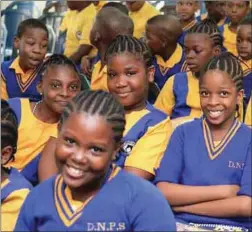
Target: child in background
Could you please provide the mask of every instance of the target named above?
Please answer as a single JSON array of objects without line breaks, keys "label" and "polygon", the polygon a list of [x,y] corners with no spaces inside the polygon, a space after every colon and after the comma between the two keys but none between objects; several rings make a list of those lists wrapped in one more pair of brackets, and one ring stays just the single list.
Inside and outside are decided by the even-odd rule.
[{"label": "child in background", "polygon": [[200,117],[202,113],[200,105],[198,81],[200,71],[212,57],[220,54],[223,40],[221,35],[218,30],[217,25],[212,20],[206,19],[193,27],[186,35],[184,49],[186,58],[186,62],[190,71],[178,73],[171,77],[168,80],[161,91],[156,101],[155,105],[156,107],[169,115],[172,120],[180,117],[190,116],[191,118]]},{"label": "child in background", "polygon": [[129,35],[120,35],[112,43],[107,50],[106,55],[106,60],[108,68],[108,89],[118,100],[124,107],[126,114],[126,127],[122,141],[122,145],[114,162],[126,170],[136,175],[144,178],[148,180],[153,180],[155,173],[154,171],[163,155],[171,132],[171,125],[168,116],[157,109],[147,102],[148,89],[149,83],[154,81],[154,69],[152,65],[152,59],[151,54],[147,46],[141,41]]},{"label": "child in background", "polygon": [[14,159],[14,155],[16,151],[17,146],[18,132],[18,124],[17,119],[15,114],[8,104],[5,100],[1,100],[1,231],[13,231],[14,229],[19,212],[22,205],[32,186],[30,184],[16,169],[12,168],[8,169],[4,167],[7,163]]},{"label": "child in background", "polygon": [[62,114],[59,125],[59,135],[56,146],[56,155],[61,173],[53,177],[38,186],[27,198],[20,212],[15,231],[69,231],[175,231],[176,227],[174,217],[168,204],[160,192],[150,183],[130,174],[111,164],[120,145],[125,125],[124,109],[110,94],[102,91],[91,91],[87,90],[80,93],[68,104]]},{"label": "child in background", "polygon": [[245,103],[248,104],[250,97],[252,89],[252,26],[251,28],[252,23],[252,19],[251,15],[250,15],[243,20],[238,27],[237,32],[237,38],[236,42],[238,55],[241,60],[241,67],[242,65],[244,75],[243,84],[245,96]]},{"label": "child in background", "polygon": [[126,1],[126,4],[130,12],[129,15],[133,21],[134,23],[134,37],[139,38],[145,37],[144,36],[145,28],[147,20],[151,18],[156,15],[159,15],[160,13],[157,9],[148,2],[143,0],[138,0],[140,1]]},{"label": "child in background", "polygon": [[178,231],[199,231],[203,230],[216,231],[245,231],[252,228],[251,221],[252,212],[251,207],[251,170],[251,155],[252,141],[251,136],[252,130],[242,123],[237,120],[236,115],[239,102],[242,101],[243,95],[242,85],[243,73],[238,60],[230,53],[224,53],[219,56],[213,58],[202,71],[199,82],[200,96],[200,101],[204,116],[191,122],[183,124],[176,129],[172,135],[166,152],[157,173],[156,180],[157,186],[163,193],[166,198],[172,206],[178,223]]},{"label": "child in background", "polygon": [[155,70],[155,74],[154,79],[161,90],[162,88],[169,77],[175,74],[180,72],[183,64],[185,60],[183,49],[180,44],[177,43],[178,39],[182,32],[182,28],[180,23],[178,19],[174,16],[170,15],[157,15],[147,21],[145,34],[148,47],[151,49],[153,57],[153,63]]},{"label": "child in background", "polygon": [[37,90],[36,86],[40,79],[38,74],[46,54],[48,45],[48,32],[47,28],[43,23],[36,19],[27,19],[20,23],[17,30],[17,34],[14,39],[14,46],[19,52],[19,56],[13,60],[9,61],[6,61],[1,64],[1,98],[6,100],[10,98],[19,97],[29,98],[32,101],[37,101],[41,99],[40,95]]},{"label": "child in background", "polygon": [[43,65],[41,72],[41,79],[37,86],[43,100],[34,103],[24,98],[14,98],[9,100],[10,107],[14,110],[17,116],[19,125],[18,128],[19,136],[16,156],[15,159],[7,164],[8,167],[14,167],[20,171],[28,180],[34,184],[37,182],[37,174],[38,162],[40,158],[40,153],[48,140],[51,136],[57,137],[57,125],[61,114],[68,101],[72,99],[81,89],[81,81],[75,66],[72,62],[63,55],[52,55]]},{"label": "child in background", "polygon": [[69,21],[66,26],[67,30],[66,34],[66,38],[65,49],[64,54],[77,64],[80,63],[82,57],[89,54],[93,55],[97,52],[92,46],[89,39],[89,35],[96,15],[96,11],[95,7],[92,3],[92,1],[76,1],[68,0],[67,3],[70,10],[71,10],[67,18]]},{"label": "child in background", "polygon": [[219,27],[219,28],[223,35],[224,39],[224,46],[227,50],[237,56],[236,44],[236,40],[237,30],[239,24],[249,12],[249,1],[239,0],[231,0],[227,2],[227,15],[230,20],[230,23]]}]

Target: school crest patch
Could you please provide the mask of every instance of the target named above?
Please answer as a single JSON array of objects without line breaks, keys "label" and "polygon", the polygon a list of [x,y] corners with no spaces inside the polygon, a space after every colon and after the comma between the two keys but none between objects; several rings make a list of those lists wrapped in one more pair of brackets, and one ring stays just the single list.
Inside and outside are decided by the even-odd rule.
[{"label": "school crest patch", "polygon": [[76,37],[79,41],[80,39],[81,41],[82,33],[81,31],[77,31],[76,33]]},{"label": "school crest patch", "polygon": [[130,155],[130,154],[132,150],[135,145],[135,142],[133,141],[125,141],[121,146],[121,151],[125,153],[127,156]]}]

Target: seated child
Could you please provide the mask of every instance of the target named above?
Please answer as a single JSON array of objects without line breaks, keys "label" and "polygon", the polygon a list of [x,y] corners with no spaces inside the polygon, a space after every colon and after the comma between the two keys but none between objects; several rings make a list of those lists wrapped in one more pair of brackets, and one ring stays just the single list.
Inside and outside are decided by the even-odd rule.
[{"label": "seated child", "polygon": [[68,104],[62,114],[59,125],[59,135],[56,146],[56,158],[59,164],[60,174],[52,177],[35,188],[27,198],[22,208],[14,231],[129,231],[175,231],[176,229],[174,217],[168,203],[159,191],[152,184],[126,172],[112,164],[113,160],[120,145],[125,125],[124,109],[109,93],[101,91],[91,91],[87,90],[80,93]]},{"label": "seated child", "polygon": [[156,107],[169,115],[171,119],[188,116],[192,118],[200,117],[202,113],[200,105],[198,79],[200,71],[213,56],[220,54],[223,40],[221,35],[218,30],[217,25],[212,20],[206,19],[193,27],[186,35],[184,49],[185,50],[186,62],[190,71],[178,73],[168,79],[168,80],[161,91],[155,103]]},{"label": "seated child", "polygon": [[36,19],[28,19],[21,22],[18,27],[16,36],[14,39],[14,47],[18,49],[19,53],[18,57],[13,60],[3,62],[1,65],[1,99],[7,99],[17,97],[28,98],[32,101],[39,101],[41,97],[37,90],[37,85],[40,79],[39,72],[47,51],[48,41],[48,32],[47,28],[43,23]]},{"label": "seated child", "polygon": [[180,72],[183,64],[185,60],[183,49],[180,44],[177,43],[178,39],[182,32],[182,28],[180,23],[178,19],[174,16],[164,15],[157,15],[147,21],[145,34],[148,47],[151,49],[152,55],[154,55],[153,60],[153,64],[155,69],[155,73],[154,80],[161,89],[170,76]]},{"label": "seated child", "polygon": [[239,24],[249,12],[249,1],[241,0],[231,0],[227,2],[227,15],[230,20],[230,23],[219,27],[220,30],[223,35],[224,41],[224,46],[226,50],[232,53],[237,56],[236,44],[236,40],[237,30]]},{"label": "seated child", "polygon": [[250,96],[252,89],[252,27],[251,29],[252,17],[250,16],[248,17],[247,17],[242,21],[238,27],[237,32],[237,50],[239,57],[241,60],[241,65],[243,69],[244,77],[243,82],[243,86],[245,94],[245,103],[248,104],[250,97]]},{"label": "seated child", "polygon": [[89,39],[89,35],[93,24],[94,19],[96,15],[96,11],[95,7],[92,3],[92,1],[76,1],[68,0],[67,3],[70,10],[71,10],[67,18],[69,21],[66,26],[67,31],[66,32],[66,38],[65,49],[64,54],[76,63],[80,63],[82,57],[86,55],[92,54],[93,55],[97,53],[97,52],[92,46]]},{"label": "seated child", "polygon": [[139,38],[144,37],[145,28],[147,20],[151,18],[156,15],[159,15],[160,13],[157,9],[148,2],[143,0],[140,0],[136,1],[126,1],[126,4],[130,12],[129,13],[130,18],[133,20],[134,24],[134,37]]},{"label": "seated child", "polygon": [[9,100],[10,107],[15,111],[18,119],[18,128],[19,136],[16,156],[15,159],[7,164],[8,167],[14,167],[20,171],[28,180],[34,184],[37,182],[37,167],[40,156],[39,154],[50,137],[51,136],[57,137],[57,125],[61,114],[68,101],[72,99],[81,89],[81,81],[75,66],[72,61],[71,61],[63,55],[52,55],[43,65],[41,69],[41,79],[37,86],[43,100],[34,103],[24,98],[14,98]]},{"label": "seated child", "polygon": [[30,184],[16,169],[12,168],[9,169],[2,166],[14,159],[14,155],[16,151],[18,135],[18,124],[17,119],[15,114],[8,104],[5,100],[1,100],[1,231],[13,231],[14,229],[19,212],[22,205],[32,186]]},{"label": "seated child", "polygon": [[200,100],[203,113],[203,117],[179,126],[176,129],[172,135],[168,146],[157,173],[155,182],[171,205],[178,225],[178,231],[188,231],[187,227],[189,226],[191,231],[242,231],[251,230],[252,203],[251,198],[252,194],[251,189],[251,156],[252,140],[251,136],[252,130],[238,120],[235,116],[237,112],[237,107],[243,96],[242,84],[243,72],[238,60],[230,53],[224,53],[219,56],[212,58],[202,71],[199,81]]}]

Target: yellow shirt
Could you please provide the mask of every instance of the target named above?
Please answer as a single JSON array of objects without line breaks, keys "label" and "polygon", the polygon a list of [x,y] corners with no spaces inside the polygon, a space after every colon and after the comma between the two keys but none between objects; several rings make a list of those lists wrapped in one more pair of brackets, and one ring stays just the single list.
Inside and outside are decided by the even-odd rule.
[{"label": "yellow shirt", "polygon": [[76,13],[77,12],[69,9],[68,9],[63,18],[60,26],[59,30],[62,32],[66,31],[69,27],[70,26],[70,22],[74,21],[73,20],[73,18]]},{"label": "yellow shirt", "polygon": [[223,33],[224,43],[223,43],[225,48],[230,52],[234,54],[236,56],[238,55],[236,47],[236,33],[232,32],[229,28],[229,26],[227,23],[225,26],[224,24],[224,29]]},{"label": "yellow shirt", "polygon": [[245,124],[251,127],[252,127],[252,97],[250,97],[250,100],[247,107],[245,119]]},{"label": "yellow shirt", "polygon": [[101,61],[98,61],[94,66],[92,73],[91,82],[91,86],[89,87],[93,90],[103,90],[108,92],[107,81],[107,68],[106,64],[101,70]]},{"label": "yellow shirt", "polygon": [[95,7],[98,14],[98,11],[108,2],[106,1],[98,1],[98,3],[99,4],[95,5]]},{"label": "yellow shirt", "polygon": [[[67,23],[67,31],[65,49],[64,54],[68,57],[69,57],[78,50],[79,46],[82,45],[86,44],[87,45],[91,45],[89,37],[90,32],[92,28],[96,13],[95,5],[91,4],[90,5],[81,11],[80,12],[76,11],[72,11],[69,14],[68,18],[66,18],[70,21]],[[94,50],[91,54],[95,54]],[[62,27],[64,28],[64,23]]]},{"label": "yellow shirt", "polygon": [[197,24],[197,20],[195,18],[194,20],[190,22],[182,28],[184,30],[182,31],[187,31]]},{"label": "yellow shirt", "polygon": [[151,18],[156,15],[159,15],[160,13],[156,8],[149,3],[147,2],[145,2],[141,9],[138,11],[134,12],[130,12],[129,15],[133,21],[134,23],[134,34],[133,34],[136,38],[140,38],[144,36],[145,31],[145,27],[147,20]]}]

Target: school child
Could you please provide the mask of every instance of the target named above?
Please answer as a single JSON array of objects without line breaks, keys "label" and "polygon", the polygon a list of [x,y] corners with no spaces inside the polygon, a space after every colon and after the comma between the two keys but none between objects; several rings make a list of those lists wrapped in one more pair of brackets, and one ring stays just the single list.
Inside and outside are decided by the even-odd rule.
[{"label": "school child", "polygon": [[184,43],[184,39],[187,32],[188,31],[194,26],[197,24],[196,16],[195,15],[198,9],[199,9],[199,5],[198,1],[192,0],[178,0],[176,3],[176,11],[177,15],[179,18],[182,26],[183,32],[180,37],[178,41],[179,43],[183,45]]},{"label": "school child", "polygon": [[241,63],[243,70],[244,75],[243,84],[245,96],[245,103],[248,104],[248,103],[252,89],[252,30],[251,26],[252,22],[252,15],[250,15],[243,20],[238,27],[237,32],[237,41],[236,39],[237,50],[240,60],[241,58]]},{"label": "school child", "polygon": [[204,14],[197,17],[197,21],[201,21],[207,18],[211,19],[219,26],[221,26],[225,24],[228,24],[230,20],[228,18],[226,15],[226,6],[227,2],[225,1],[203,1],[205,2],[206,10],[207,12]]},{"label": "school child", "polygon": [[178,231],[184,231],[186,226],[183,225],[189,225],[191,231],[199,230],[224,231],[246,231],[246,229],[251,229],[251,204],[251,156],[252,140],[251,136],[252,130],[237,119],[236,116],[238,104],[242,100],[243,96],[242,84],[243,74],[242,69],[237,58],[230,53],[224,53],[211,59],[201,74],[199,84],[201,105],[203,112],[203,117],[177,127],[172,135],[168,146],[156,176],[156,182],[157,186],[162,192],[171,205],[178,223]]},{"label": "school child", "polygon": [[245,123],[247,125],[251,127],[252,127],[252,98],[251,96],[246,110]]},{"label": "school child", "polygon": [[227,2],[227,16],[230,20],[230,23],[219,27],[219,28],[223,35],[224,39],[224,46],[226,50],[232,53],[237,56],[236,44],[236,40],[237,30],[239,23],[242,21],[249,11],[249,1],[239,0],[232,0]]},{"label": "school child", "polygon": [[120,145],[125,125],[124,109],[109,93],[102,91],[92,91],[88,90],[80,93],[67,105],[61,117],[59,127],[59,134],[56,147],[56,156],[60,170],[60,174],[52,177],[35,188],[27,198],[22,208],[14,231],[64,231],[176,231],[175,220],[168,203],[159,191],[151,184],[112,165],[113,159]]},{"label": "school child", "polygon": [[157,109],[147,102],[148,88],[149,83],[153,82],[154,74],[151,55],[149,50],[145,43],[134,37],[127,35],[121,36],[120,34],[109,47],[106,54],[106,60],[108,67],[108,88],[111,94],[115,96],[124,107],[126,112],[126,127],[122,141],[122,145],[116,159],[116,164],[122,167],[126,170],[151,181],[154,177],[154,171],[165,150],[171,131],[171,125],[168,116]]},{"label": "school child", "polygon": [[129,11],[129,15],[132,20],[133,20],[134,24],[134,37],[139,38],[145,37],[144,36],[145,28],[147,20],[151,18],[156,15],[159,15],[160,13],[157,9],[148,2],[143,0],[139,0],[141,1],[126,1],[126,6],[128,7]]},{"label": "school child", "polygon": [[17,119],[13,111],[5,100],[1,100],[1,231],[13,231],[15,226],[18,215],[21,207],[24,201],[32,186],[29,183],[16,169],[12,168],[8,169],[2,166],[9,162],[9,161],[13,160],[17,145],[18,133],[18,126]]},{"label": "school child", "polygon": [[169,77],[177,73],[181,72],[182,66],[185,60],[183,49],[177,41],[182,32],[182,28],[180,23],[178,19],[174,16],[168,15],[157,15],[148,20],[146,26],[146,30],[145,34],[146,40],[148,46],[151,50],[153,57],[153,63],[155,70],[155,74],[154,79],[160,89],[162,88]]},{"label": "school child", "polygon": [[200,105],[198,81],[199,73],[200,71],[212,57],[220,54],[223,40],[221,35],[218,30],[217,25],[212,20],[206,19],[193,27],[186,35],[185,40],[184,50],[186,58],[186,62],[190,71],[188,72],[180,72],[169,78],[160,93],[155,103],[156,107],[169,115],[171,119],[174,119],[182,117],[189,116],[192,118],[196,117],[200,117],[202,113]]},{"label": "school child", "polygon": [[94,19],[96,15],[96,11],[95,7],[92,3],[92,1],[77,1],[67,0],[67,4],[71,12],[68,18],[69,22],[67,24],[66,38],[65,49],[64,54],[77,64],[80,63],[82,57],[86,55],[95,55],[97,52],[92,46],[89,39],[89,35],[93,24]]},{"label": "school child", "polygon": [[100,58],[94,65],[93,68],[91,78],[91,90],[101,90],[108,91],[107,82],[107,67],[105,63],[105,54],[106,50],[110,44],[116,37],[117,35],[122,34],[128,34],[133,35],[134,26],[133,22],[130,17],[120,11],[114,7],[106,7],[101,9],[97,15],[96,19],[90,34],[90,40],[93,45],[97,48]]},{"label": "school child", "polygon": [[10,98],[19,97],[29,98],[33,101],[37,101],[41,99],[36,87],[40,79],[38,74],[42,64],[47,51],[48,43],[48,31],[46,26],[40,21],[36,19],[27,19],[20,23],[17,30],[17,34],[14,39],[14,46],[16,50],[17,48],[19,53],[18,57],[13,60],[2,62],[1,67],[1,98],[6,100]]},{"label": "school child", "polygon": [[61,114],[68,101],[72,99],[81,89],[81,82],[76,68],[72,61],[71,61],[63,55],[52,55],[43,65],[41,72],[41,79],[37,86],[42,97],[42,100],[35,103],[29,101],[29,99],[15,98],[9,100],[10,107],[15,111],[18,119],[18,128],[19,136],[16,156],[15,159],[7,164],[8,167],[14,167],[20,171],[31,183],[36,184],[37,180],[37,167],[40,156],[39,154],[50,137],[51,136],[57,137],[57,125]]},{"label": "school child", "polygon": [[129,11],[127,7],[123,4],[119,2],[106,2],[108,3],[104,4],[102,8],[109,7],[114,7],[119,10],[123,13],[126,13],[124,14],[129,15]]}]

